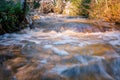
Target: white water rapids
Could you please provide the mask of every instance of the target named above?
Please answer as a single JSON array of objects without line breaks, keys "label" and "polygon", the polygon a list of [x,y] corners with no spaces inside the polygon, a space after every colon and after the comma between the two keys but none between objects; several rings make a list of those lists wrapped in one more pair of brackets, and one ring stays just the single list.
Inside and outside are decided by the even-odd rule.
[{"label": "white water rapids", "polygon": [[[22,47],[22,54],[23,54],[31,58],[32,63],[29,63],[19,69],[18,70],[15,75],[17,80],[120,80],[120,51],[120,31],[108,31],[102,32],[98,30],[93,28],[94,27],[91,28],[92,25],[86,23],[82,23],[78,21],[82,20],[86,20],[78,17],[77,18],[71,17],[62,17],[60,16],[56,18],[52,16],[48,16],[46,17],[42,17],[36,21],[35,29],[29,30],[31,29],[25,29],[20,32],[8,34],[1,35],[0,38],[0,45],[8,46],[9,45],[21,45]],[[86,32],[88,31],[94,31],[92,32]],[[42,75],[39,73],[42,72]],[[74,21],[77,20],[78,22]],[[42,71],[40,70],[43,69]]]}]

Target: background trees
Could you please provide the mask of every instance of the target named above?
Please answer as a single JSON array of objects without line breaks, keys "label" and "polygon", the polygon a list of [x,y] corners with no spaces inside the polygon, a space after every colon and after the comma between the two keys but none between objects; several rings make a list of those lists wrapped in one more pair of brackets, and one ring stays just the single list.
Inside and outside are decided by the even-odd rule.
[{"label": "background trees", "polygon": [[90,10],[89,13],[90,11],[89,15],[91,18],[95,18],[99,19],[99,18],[103,19],[107,21],[118,22],[120,22],[120,0],[91,0],[90,6]]},{"label": "background trees", "polygon": [[66,9],[65,8],[64,14],[65,12],[65,11],[69,11],[69,15],[75,15],[73,16],[78,15],[82,15],[90,18],[103,19],[107,21],[118,22],[120,22],[120,0],[66,0],[67,2],[71,2],[67,5],[65,5],[69,7]]}]

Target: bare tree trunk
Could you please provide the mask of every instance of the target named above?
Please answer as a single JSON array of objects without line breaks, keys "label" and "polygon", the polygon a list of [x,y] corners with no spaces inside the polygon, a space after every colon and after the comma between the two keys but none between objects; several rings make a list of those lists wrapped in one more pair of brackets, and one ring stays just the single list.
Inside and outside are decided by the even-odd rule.
[{"label": "bare tree trunk", "polygon": [[27,2],[28,1],[24,0],[23,7],[23,9],[24,15],[27,7]]},{"label": "bare tree trunk", "polygon": [[105,0],[106,4],[106,10],[108,10],[108,2],[109,1]]},{"label": "bare tree trunk", "polygon": [[27,6],[27,2],[28,1],[24,0],[23,7],[23,20],[22,21],[25,19]]},{"label": "bare tree trunk", "polygon": [[98,4],[98,0],[95,0],[96,4]]}]

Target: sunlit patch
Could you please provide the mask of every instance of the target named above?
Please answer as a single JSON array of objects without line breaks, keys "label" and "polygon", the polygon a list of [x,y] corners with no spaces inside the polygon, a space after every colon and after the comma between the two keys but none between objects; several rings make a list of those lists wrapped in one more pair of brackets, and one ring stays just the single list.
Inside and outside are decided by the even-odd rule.
[{"label": "sunlit patch", "polygon": [[36,15],[32,16],[33,21],[34,20],[36,20],[40,19],[40,16],[39,15]]}]

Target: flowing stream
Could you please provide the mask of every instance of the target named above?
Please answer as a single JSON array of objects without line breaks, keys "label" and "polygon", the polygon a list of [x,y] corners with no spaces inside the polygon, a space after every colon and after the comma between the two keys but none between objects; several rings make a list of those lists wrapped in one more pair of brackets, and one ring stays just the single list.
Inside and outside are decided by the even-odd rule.
[{"label": "flowing stream", "polygon": [[[38,19],[35,20],[34,29],[25,29],[21,31],[16,33],[6,34],[0,36],[0,64],[4,64],[0,67],[0,80],[120,80],[120,31],[119,31],[112,29],[107,29],[104,31],[100,30],[99,28],[95,27],[87,21],[87,19],[79,17],[69,17],[58,15],[51,16],[46,15],[48,16],[42,16]],[[5,56],[4,60],[2,58]],[[4,61],[4,63],[1,62]],[[9,60],[6,59],[8,58]]]}]

